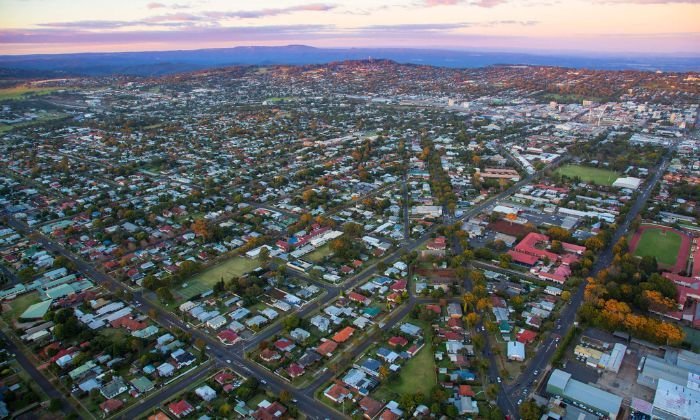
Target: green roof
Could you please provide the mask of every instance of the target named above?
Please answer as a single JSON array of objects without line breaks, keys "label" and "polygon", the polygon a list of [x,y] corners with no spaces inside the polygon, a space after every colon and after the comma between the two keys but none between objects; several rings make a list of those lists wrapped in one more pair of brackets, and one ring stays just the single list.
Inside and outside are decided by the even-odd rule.
[{"label": "green roof", "polygon": [[143,376],[136,378],[131,381],[132,385],[141,393],[147,392],[147,391],[151,390],[154,386],[153,382],[144,376]]},{"label": "green roof", "polygon": [[374,317],[378,315],[381,311],[379,308],[373,307],[368,307],[363,310],[363,311],[365,314],[371,317]]},{"label": "green roof", "polygon": [[68,284],[63,284],[47,290],[43,293],[48,297],[51,298],[61,298],[72,294],[76,291]]},{"label": "green roof", "polygon": [[43,317],[48,311],[53,301],[52,299],[48,299],[50,300],[43,301],[32,305],[23,312],[20,316],[21,319],[38,319]]},{"label": "green roof", "polygon": [[505,331],[509,332],[511,331],[511,327],[507,320],[501,320],[499,323],[499,327],[500,331]]}]

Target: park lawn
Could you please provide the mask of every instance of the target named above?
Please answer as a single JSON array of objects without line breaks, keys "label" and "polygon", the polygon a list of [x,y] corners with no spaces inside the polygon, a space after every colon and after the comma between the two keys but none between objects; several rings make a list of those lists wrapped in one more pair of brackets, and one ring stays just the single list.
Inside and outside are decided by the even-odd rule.
[{"label": "park lawn", "polygon": [[660,229],[646,229],[642,234],[634,253],[637,256],[654,256],[659,263],[671,266],[676,264],[681,243],[681,237],[678,233],[670,231],[664,231]]},{"label": "park lawn", "polygon": [[18,86],[8,88],[4,88],[0,89],[0,101],[4,100],[8,100],[21,99],[34,95],[45,95],[53,92],[57,90],[67,89],[64,87],[40,87]]},{"label": "park lawn", "polygon": [[420,350],[416,356],[406,362],[399,372],[399,376],[395,381],[383,383],[376,391],[376,397],[383,399],[395,399],[404,394],[414,394],[420,392],[424,395],[430,395],[433,388],[437,383],[436,367],[434,357],[434,350],[432,344],[432,331],[430,326],[420,321],[413,319],[409,319],[408,322],[422,327],[426,339],[425,346]]},{"label": "park lawn", "polygon": [[331,254],[330,244],[326,244],[321,247],[308,254],[305,258],[314,263],[318,263],[322,261],[325,257]]},{"label": "park lawn", "polygon": [[180,296],[182,300],[187,300],[196,295],[211,289],[216,282],[220,281],[222,277],[226,281],[233,277],[238,277],[251,271],[260,266],[260,262],[256,260],[240,256],[236,256],[229,259],[208,269],[203,272],[196,275],[183,283],[188,285],[176,290],[176,294]]},{"label": "park lawn", "polygon": [[596,97],[586,96],[575,94],[563,94],[551,93],[547,93],[542,96],[543,99],[553,101],[564,104],[575,103],[580,103],[584,100],[591,100],[594,102],[606,102],[604,98],[600,97]]},{"label": "park lawn", "polygon": [[557,170],[558,174],[571,178],[578,177],[585,182],[592,182],[598,185],[604,185],[608,186],[612,185],[619,176],[617,172],[605,169],[568,164],[561,167]]},{"label": "park lawn", "polygon": [[6,312],[3,311],[3,317],[8,321],[15,320],[30,306],[36,303],[41,302],[37,292],[32,292],[21,295],[9,302],[10,310]]}]

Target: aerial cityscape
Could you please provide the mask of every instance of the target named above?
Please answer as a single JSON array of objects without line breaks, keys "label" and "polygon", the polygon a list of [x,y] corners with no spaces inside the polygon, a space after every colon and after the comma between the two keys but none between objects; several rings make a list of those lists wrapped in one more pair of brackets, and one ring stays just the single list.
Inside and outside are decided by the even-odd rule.
[{"label": "aerial cityscape", "polygon": [[700,3],[688,0],[530,1],[487,0],[343,1],[324,3],[272,0],[255,2],[126,0],[116,3],[1,0],[0,12],[0,419],[506,419],[511,420],[700,419]]}]

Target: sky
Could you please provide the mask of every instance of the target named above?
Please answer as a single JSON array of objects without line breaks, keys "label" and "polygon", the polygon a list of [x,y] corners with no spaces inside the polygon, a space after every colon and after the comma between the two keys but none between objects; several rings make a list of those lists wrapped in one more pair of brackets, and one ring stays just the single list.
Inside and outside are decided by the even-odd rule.
[{"label": "sky", "polygon": [[0,0],[0,54],[97,52],[173,50],[242,46],[303,44],[318,47],[379,47],[430,48],[550,53],[649,54],[700,55],[700,0],[350,0],[176,0]]}]

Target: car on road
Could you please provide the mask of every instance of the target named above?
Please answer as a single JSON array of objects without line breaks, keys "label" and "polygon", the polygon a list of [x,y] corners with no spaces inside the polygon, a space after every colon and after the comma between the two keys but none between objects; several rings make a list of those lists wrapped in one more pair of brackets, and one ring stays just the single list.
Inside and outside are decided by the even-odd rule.
[{"label": "car on road", "polygon": [[233,362],[229,359],[226,359],[226,362],[230,364]]},{"label": "car on road", "polygon": [[296,404],[297,402],[298,404],[298,400],[296,399],[292,399],[291,402]]},{"label": "car on road", "polygon": [[521,405],[523,400],[521,399],[519,399],[517,403],[517,405]]},{"label": "car on road", "polygon": [[502,381],[500,376],[498,377],[497,378],[497,382],[500,383],[502,382],[500,381]]},{"label": "car on road", "polygon": [[534,376],[537,376],[539,374],[539,370],[535,370],[533,373]]},{"label": "car on road", "polygon": [[267,381],[263,379],[262,380],[261,378],[260,383],[265,384],[267,384]]}]

